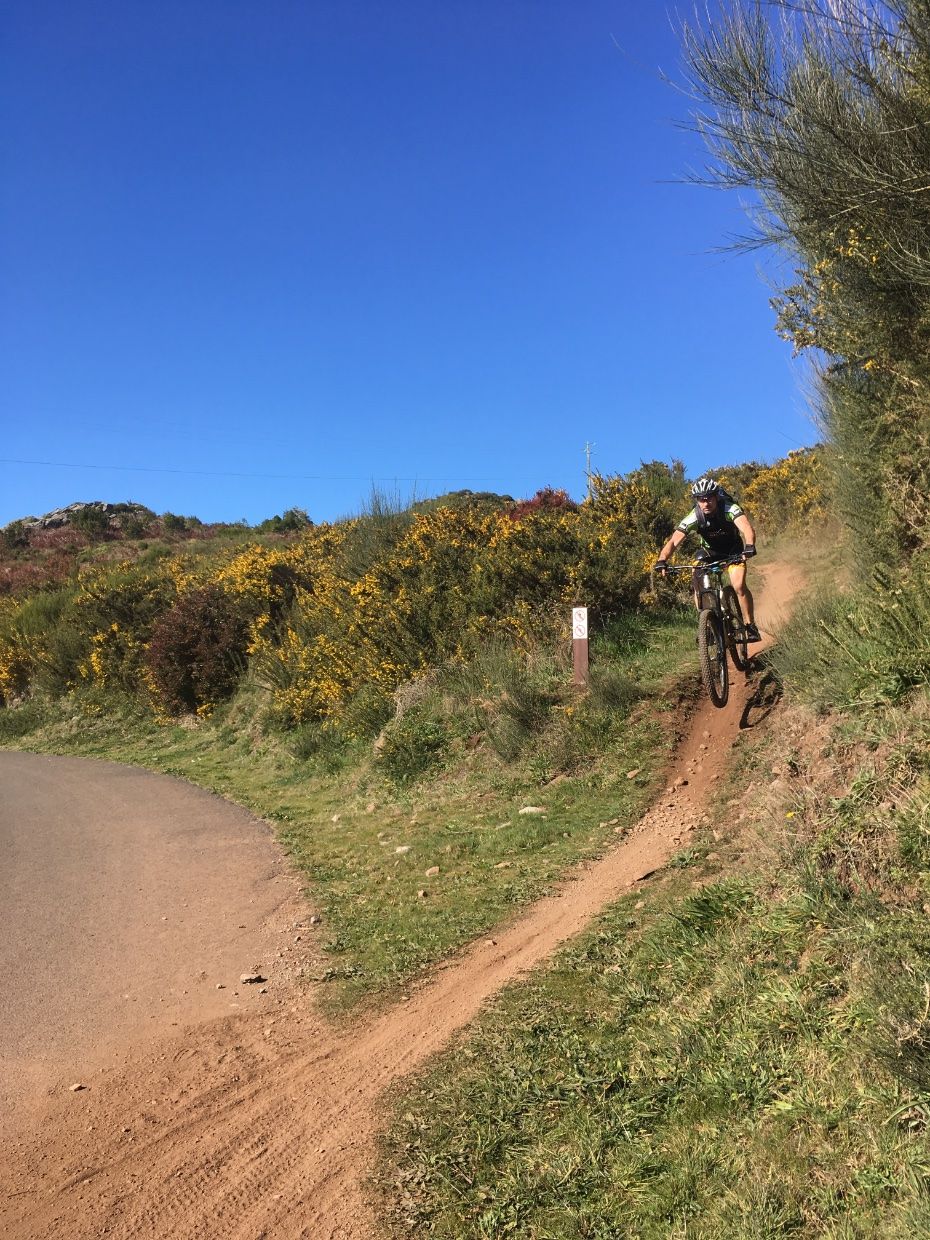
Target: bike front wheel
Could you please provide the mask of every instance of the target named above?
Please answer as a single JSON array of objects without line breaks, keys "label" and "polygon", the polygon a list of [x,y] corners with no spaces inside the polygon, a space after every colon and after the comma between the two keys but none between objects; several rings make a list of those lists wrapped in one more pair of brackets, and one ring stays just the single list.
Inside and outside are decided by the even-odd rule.
[{"label": "bike front wheel", "polygon": [[714,706],[721,708],[727,703],[729,686],[726,647],[722,624],[716,613],[706,608],[699,613],[698,634],[698,644],[701,672],[703,683]]},{"label": "bike front wheel", "polygon": [[736,669],[744,672],[748,666],[748,644],[742,612],[734,589],[730,586],[725,586],[723,593],[723,602],[726,620],[729,651]]}]

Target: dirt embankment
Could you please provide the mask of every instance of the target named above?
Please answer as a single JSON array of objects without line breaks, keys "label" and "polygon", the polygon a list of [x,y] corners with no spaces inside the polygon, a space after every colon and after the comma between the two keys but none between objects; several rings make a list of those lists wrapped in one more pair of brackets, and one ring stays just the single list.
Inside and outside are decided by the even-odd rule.
[{"label": "dirt embankment", "polygon": [[[387,1088],[445,1045],[497,989],[540,962],[612,900],[649,876],[685,843],[701,821],[739,730],[752,722],[753,686],[737,675],[727,708],[699,707],[669,773],[669,790],[612,853],[579,869],[558,893],[529,908],[513,925],[475,943],[397,1007],[349,1032],[334,1031],[312,1012],[283,971],[262,997],[233,983],[248,1008],[204,1023],[195,1012],[176,1008],[187,1027],[173,1035],[139,1039],[138,1026],[120,1033],[110,1018],[108,1054],[75,1092],[60,1074],[50,1093],[28,1106],[29,1081],[50,1073],[54,1062],[74,1063],[51,1030],[38,1069],[21,1054],[18,1068],[21,1105],[0,1152],[0,1220],[9,1239],[140,1237],[342,1240],[373,1237],[377,1225],[367,1212],[364,1188],[372,1157],[379,1099]],[[774,629],[799,585],[786,565],[765,567],[758,611],[761,627]],[[293,947],[292,893],[280,894],[260,918],[256,933],[278,935],[279,951]],[[148,967],[152,944],[123,941],[120,969],[129,977]],[[68,972],[66,955],[56,978],[60,1010],[83,1001]],[[181,917],[166,890],[158,917]],[[80,1033],[85,1047],[94,1042],[91,1011]],[[48,959],[61,959],[61,944],[45,938]]]}]

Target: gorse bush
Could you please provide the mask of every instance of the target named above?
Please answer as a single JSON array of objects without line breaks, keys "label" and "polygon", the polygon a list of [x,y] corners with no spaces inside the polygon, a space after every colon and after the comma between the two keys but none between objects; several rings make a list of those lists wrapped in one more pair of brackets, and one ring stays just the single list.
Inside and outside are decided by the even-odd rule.
[{"label": "gorse bush", "polygon": [[930,361],[926,345],[930,306],[930,207],[921,186],[930,162],[930,43],[927,38],[928,10],[924,0],[848,7],[819,1],[802,6],[787,0],[761,6],[749,0],[736,0],[703,30],[688,28],[685,38],[693,94],[705,104],[696,122],[710,148],[709,182],[755,190],[762,209],[754,213],[754,240],[780,245],[795,260],[795,277],[775,298],[778,332],[799,350],[818,349],[819,414],[829,437],[839,514],[865,538],[864,552],[877,562],[886,557],[903,558],[930,545]]},{"label": "gorse bush", "polygon": [[55,631],[57,642],[80,640],[82,653],[76,664],[69,672],[69,684],[93,685],[101,689],[115,689],[125,696],[146,697],[145,649],[159,618],[175,601],[180,575],[172,574],[170,562],[161,562],[152,566],[134,565],[96,568],[82,576],[72,609],[63,612]]},{"label": "gorse bush", "polygon": [[[622,479],[594,479],[591,499],[576,507],[541,507],[512,522],[506,510],[473,503],[398,514],[384,508],[336,527],[317,527],[292,550],[251,554],[247,576],[258,599],[271,561],[284,556],[294,565],[298,584],[290,611],[278,626],[261,618],[255,625],[251,651],[258,677],[272,689],[283,717],[294,722],[338,716],[363,685],[372,685],[385,694],[429,667],[464,658],[478,644],[500,637],[524,647],[575,602],[587,600],[604,616],[636,604],[643,580],[643,565],[680,514],[684,484],[682,471],[652,464]],[[235,563],[223,575],[231,583],[238,576]]]},{"label": "gorse bush", "polygon": [[0,614],[0,694],[8,701],[34,689],[55,696],[68,690],[80,677],[80,669],[88,654],[90,638],[77,613],[78,590],[70,585],[30,595],[17,607],[10,599]]},{"label": "gorse bush", "polygon": [[208,585],[183,595],[157,622],[145,653],[145,662],[153,692],[159,706],[170,714],[203,711],[232,694],[242,673],[248,637],[248,624],[241,605],[216,585]]},{"label": "gorse bush", "polygon": [[808,528],[825,517],[828,509],[829,483],[824,449],[820,447],[791,452],[782,460],[771,466],[760,469],[740,494],[740,501],[753,516],[753,520],[762,531],[774,534],[787,528]]}]

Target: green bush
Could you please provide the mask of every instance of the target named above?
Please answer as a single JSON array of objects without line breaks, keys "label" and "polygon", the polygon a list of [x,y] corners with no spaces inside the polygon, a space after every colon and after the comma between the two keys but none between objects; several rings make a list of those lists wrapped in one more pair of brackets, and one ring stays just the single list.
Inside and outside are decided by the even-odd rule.
[{"label": "green bush", "polygon": [[82,623],[76,607],[77,588],[71,584],[51,590],[41,591],[26,598],[7,623],[26,665],[29,686],[56,696],[64,692],[76,682],[79,667],[90,650],[90,635]]},{"label": "green bush", "polygon": [[528,653],[521,652],[511,641],[499,637],[482,643],[467,661],[449,666],[441,679],[441,686],[450,697],[455,711],[464,721],[469,731],[483,732],[495,753],[505,762],[513,761],[549,721],[552,707],[557,701],[564,680],[550,655],[538,644]]},{"label": "green bush", "polygon": [[412,521],[412,511],[398,494],[390,494],[374,487],[365,509],[352,521],[340,551],[341,569],[348,581],[358,581],[376,565],[390,558]]},{"label": "green bush", "polygon": [[375,737],[394,715],[394,701],[374,684],[365,684],[344,706],[339,717],[339,731],[348,739],[367,739]]},{"label": "green bush", "polygon": [[126,537],[132,539],[141,539],[145,534],[149,526],[151,519],[138,515],[128,515],[121,520],[121,529]]},{"label": "green bush", "polygon": [[328,721],[313,720],[298,727],[292,732],[291,751],[299,762],[314,764],[327,774],[334,774],[349,761],[352,752],[351,747],[347,745],[345,735]]},{"label": "green bush", "polygon": [[109,516],[100,508],[87,506],[72,513],[69,518],[69,523],[72,528],[83,534],[92,542],[104,539],[110,535],[110,525]]},{"label": "green bush", "polygon": [[29,546],[29,537],[22,520],[17,520],[10,523],[0,531],[0,548],[9,551],[20,550]]},{"label": "green bush", "polygon": [[262,534],[268,533],[277,534],[301,532],[312,524],[305,510],[297,508],[290,508],[281,515],[276,515],[260,523],[256,528],[256,532]]},{"label": "green bush", "polygon": [[609,664],[595,664],[591,666],[589,674],[589,708],[595,712],[625,714],[641,694],[640,688],[625,670]]},{"label": "green bush", "polygon": [[81,627],[89,632],[99,632],[116,623],[122,628],[133,633],[140,642],[146,642],[151,635],[156,621],[176,599],[176,588],[166,566],[157,563],[158,556],[151,555],[138,563],[103,567],[82,576],[80,592],[76,600],[77,620]]},{"label": "green bush", "polygon": [[391,723],[384,731],[380,739],[378,753],[378,764],[387,777],[394,783],[402,786],[413,782],[442,764],[452,737],[447,724],[418,708],[413,708]]},{"label": "green bush", "polygon": [[47,707],[41,699],[30,699],[14,707],[0,708],[0,742],[16,740],[34,731],[44,723],[47,717]]}]

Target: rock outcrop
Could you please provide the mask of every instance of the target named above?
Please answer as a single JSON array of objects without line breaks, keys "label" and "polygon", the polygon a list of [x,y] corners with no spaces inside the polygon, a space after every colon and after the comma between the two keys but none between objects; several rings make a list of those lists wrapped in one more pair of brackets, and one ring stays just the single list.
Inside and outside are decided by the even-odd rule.
[{"label": "rock outcrop", "polygon": [[84,514],[97,518],[102,526],[104,517],[109,527],[120,528],[132,520],[148,522],[156,517],[152,511],[143,505],[129,502],[116,504],[100,501],[90,502],[76,502],[48,513],[40,517],[28,516],[10,524],[19,526],[27,533],[36,530],[56,529],[73,524],[80,524]]}]

